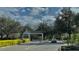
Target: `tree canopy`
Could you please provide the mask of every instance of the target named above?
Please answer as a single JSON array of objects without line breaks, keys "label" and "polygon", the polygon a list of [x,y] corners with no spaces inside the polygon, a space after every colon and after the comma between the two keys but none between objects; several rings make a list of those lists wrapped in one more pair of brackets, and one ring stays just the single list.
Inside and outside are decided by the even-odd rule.
[{"label": "tree canopy", "polygon": [[20,32],[21,24],[18,22],[8,17],[0,17],[0,30],[1,40],[5,34],[8,39],[9,37],[8,36],[14,33],[19,33]]}]

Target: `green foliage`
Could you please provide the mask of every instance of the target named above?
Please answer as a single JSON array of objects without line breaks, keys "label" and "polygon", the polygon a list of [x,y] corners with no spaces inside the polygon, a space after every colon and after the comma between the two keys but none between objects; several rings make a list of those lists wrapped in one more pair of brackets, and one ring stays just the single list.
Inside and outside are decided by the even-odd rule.
[{"label": "green foliage", "polygon": [[47,22],[42,22],[44,23],[40,23],[37,29],[35,30],[44,34],[44,39],[52,39],[53,35],[53,27],[52,26],[48,26],[47,23]]},{"label": "green foliage", "polygon": [[55,33],[60,33],[58,34],[63,33],[67,32],[67,31],[66,27],[67,29],[65,22],[66,21],[60,20],[57,18],[56,22],[55,20],[54,29]]},{"label": "green foliage", "polygon": [[[67,33],[68,34],[67,38],[68,36],[67,41],[68,46],[72,41],[73,44],[74,40],[74,37],[71,41],[71,37],[72,33],[74,33],[75,28],[74,30],[75,27],[72,27],[75,25],[73,19],[74,21],[74,15],[71,10],[70,7],[66,8],[68,7],[64,8],[61,10],[62,14],[59,14],[55,22],[54,31],[55,29],[56,34],[62,35],[61,34]],[[61,18],[60,19],[60,17],[61,17]]]},{"label": "green foliage", "polygon": [[20,34],[20,38],[22,38],[22,37],[25,31],[26,33],[26,31],[29,32],[33,31],[33,30],[28,24],[24,26],[21,26],[21,27],[20,31],[21,29]]},{"label": "green foliage", "polygon": [[76,15],[75,16],[73,20],[74,24],[78,26],[79,26],[79,13]]},{"label": "green foliage", "polygon": [[3,37],[5,34],[7,39],[10,37],[8,36],[14,33],[19,33],[20,32],[21,24],[18,22],[8,17],[3,17],[5,16],[1,17],[0,18],[0,35],[2,36],[1,39],[3,39]]}]

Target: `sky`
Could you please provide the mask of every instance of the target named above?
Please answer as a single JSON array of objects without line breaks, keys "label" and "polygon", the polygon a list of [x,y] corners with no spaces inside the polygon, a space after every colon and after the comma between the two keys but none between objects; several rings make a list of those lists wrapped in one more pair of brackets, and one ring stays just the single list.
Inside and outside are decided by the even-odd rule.
[{"label": "sky", "polygon": [[[63,8],[59,7],[0,7],[0,16],[4,16],[2,15],[10,17],[15,20],[21,22],[22,25],[24,25],[28,24],[33,27],[34,26],[38,25],[39,23],[43,21],[46,21],[50,24],[54,24],[52,23],[56,20],[55,17],[61,10]],[[71,8],[72,11],[76,13],[79,13],[79,8],[73,8],[75,7]]]}]

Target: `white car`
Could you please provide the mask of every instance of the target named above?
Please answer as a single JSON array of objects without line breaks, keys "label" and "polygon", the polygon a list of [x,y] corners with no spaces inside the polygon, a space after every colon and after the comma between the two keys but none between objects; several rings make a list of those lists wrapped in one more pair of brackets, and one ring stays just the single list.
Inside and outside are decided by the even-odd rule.
[{"label": "white car", "polygon": [[62,43],[60,44],[65,43],[61,40],[57,40],[57,43]]}]

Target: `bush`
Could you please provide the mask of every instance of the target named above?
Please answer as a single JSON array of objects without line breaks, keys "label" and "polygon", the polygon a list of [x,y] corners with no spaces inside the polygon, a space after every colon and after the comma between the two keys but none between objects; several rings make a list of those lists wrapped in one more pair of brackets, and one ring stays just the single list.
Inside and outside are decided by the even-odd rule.
[{"label": "bush", "polygon": [[17,45],[18,44],[20,40],[0,40],[0,47],[6,46]]},{"label": "bush", "polygon": [[29,40],[31,39],[25,38],[23,39],[23,43],[29,43],[31,41]]},{"label": "bush", "polygon": [[[0,40],[0,47],[9,46],[16,45],[22,43],[23,43],[22,40],[18,39],[14,39],[16,40]],[[25,43],[29,43],[30,41],[30,39],[24,39],[24,44]]]},{"label": "bush", "polygon": [[79,51],[79,46],[75,45],[77,46],[61,46],[61,51]]}]

